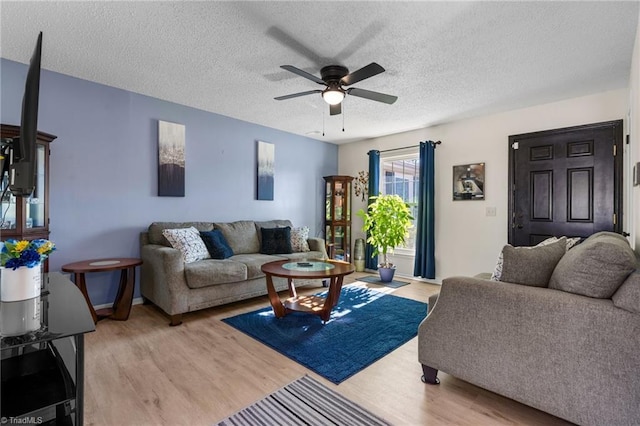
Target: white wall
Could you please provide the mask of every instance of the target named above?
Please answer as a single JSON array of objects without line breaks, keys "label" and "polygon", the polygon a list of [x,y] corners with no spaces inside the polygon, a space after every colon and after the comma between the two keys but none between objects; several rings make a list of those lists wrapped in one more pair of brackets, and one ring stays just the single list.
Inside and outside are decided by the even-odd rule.
[{"label": "white wall", "polygon": [[[629,150],[629,154],[631,158],[631,164],[640,163],[640,23],[636,35],[632,61],[632,66],[630,75],[629,92],[629,116],[630,118],[629,129],[631,144]],[[632,239],[635,243],[635,251],[640,254],[640,185],[632,188],[631,193],[630,200],[632,208],[631,229]]]},{"label": "white wall", "polygon": [[[339,147],[339,174],[357,176],[358,171],[368,169],[368,157],[365,153],[371,149],[382,150],[415,145],[424,140],[442,140],[436,150],[436,272],[437,280],[454,275],[472,275],[493,270],[498,253],[507,241],[508,223],[508,194],[507,190],[508,170],[508,136],[517,134],[626,118],[629,92],[626,88],[573,99],[425,128],[409,132],[346,144]],[[486,162],[485,201],[452,201],[452,165]],[[396,255],[393,260],[398,266],[398,275],[413,276],[413,261]],[[361,219],[354,215],[353,239],[363,237]],[[354,199],[353,209],[354,213],[365,205],[360,200]],[[485,216],[487,207],[495,207],[497,214],[492,217]],[[640,195],[636,188],[636,203]]]}]

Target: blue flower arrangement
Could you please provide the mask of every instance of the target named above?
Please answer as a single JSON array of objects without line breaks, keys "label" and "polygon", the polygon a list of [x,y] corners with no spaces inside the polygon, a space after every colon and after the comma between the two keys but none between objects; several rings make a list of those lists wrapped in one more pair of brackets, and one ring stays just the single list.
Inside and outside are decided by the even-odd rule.
[{"label": "blue flower arrangement", "polygon": [[6,268],[15,270],[20,267],[25,267],[32,268],[37,266],[42,262],[56,249],[54,243],[45,239],[37,239],[30,241],[23,240],[19,241],[13,239],[9,239],[3,243],[0,252],[0,265]]}]

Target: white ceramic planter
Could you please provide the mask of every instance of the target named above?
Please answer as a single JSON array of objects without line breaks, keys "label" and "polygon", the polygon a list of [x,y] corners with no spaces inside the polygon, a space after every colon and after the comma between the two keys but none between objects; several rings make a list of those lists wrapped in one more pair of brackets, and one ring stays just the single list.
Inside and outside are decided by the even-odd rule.
[{"label": "white ceramic planter", "polygon": [[41,320],[41,297],[37,297],[26,300],[11,302],[3,302],[0,312],[0,336],[16,336],[25,334],[29,332],[38,330],[42,327]]},{"label": "white ceramic planter", "polygon": [[41,265],[32,268],[22,267],[15,269],[0,268],[0,300],[3,302],[10,302],[30,299],[41,296]]}]

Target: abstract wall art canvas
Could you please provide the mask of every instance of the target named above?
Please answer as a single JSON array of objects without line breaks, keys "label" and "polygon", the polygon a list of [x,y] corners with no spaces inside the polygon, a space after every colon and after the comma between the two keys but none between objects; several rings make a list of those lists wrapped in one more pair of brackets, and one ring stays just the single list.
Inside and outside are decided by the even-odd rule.
[{"label": "abstract wall art canvas", "polygon": [[274,200],[274,183],[275,161],[275,148],[274,144],[261,141],[257,141],[257,200]]},{"label": "abstract wall art canvas", "polygon": [[159,154],[158,175],[158,196],[185,197],[185,125],[158,120],[158,150]]}]

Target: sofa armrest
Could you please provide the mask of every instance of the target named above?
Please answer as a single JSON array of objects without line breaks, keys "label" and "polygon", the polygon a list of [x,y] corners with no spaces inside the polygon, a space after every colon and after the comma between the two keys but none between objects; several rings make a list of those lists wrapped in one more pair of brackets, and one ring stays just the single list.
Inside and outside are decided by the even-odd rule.
[{"label": "sofa armrest", "polygon": [[323,257],[323,259],[327,259],[328,255],[326,249],[325,240],[322,238],[312,237],[307,240],[311,251],[317,251],[322,253]]},{"label": "sofa armrest", "polygon": [[[580,424],[594,424],[595,419],[609,419],[609,424],[624,424],[630,418],[640,418],[640,388],[636,380],[640,365],[638,338],[640,334],[640,316],[615,307],[610,299],[597,299],[546,288],[540,288],[467,277],[453,277],[444,280],[436,305],[419,327],[419,361],[423,364],[448,373],[482,387]],[[548,391],[553,383],[553,392]]]},{"label": "sofa armrest", "polygon": [[141,246],[141,255],[143,262],[140,281],[142,296],[150,300],[170,315],[180,314],[188,311],[188,289],[185,278],[183,256],[179,250],[161,245],[149,244]]},{"label": "sofa armrest", "polygon": [[428,305],[427,310],[429,315],[432,312],[435,307],[436,304],[439,297],[439,293],[436,293],[429,296],[428,301]]}]

